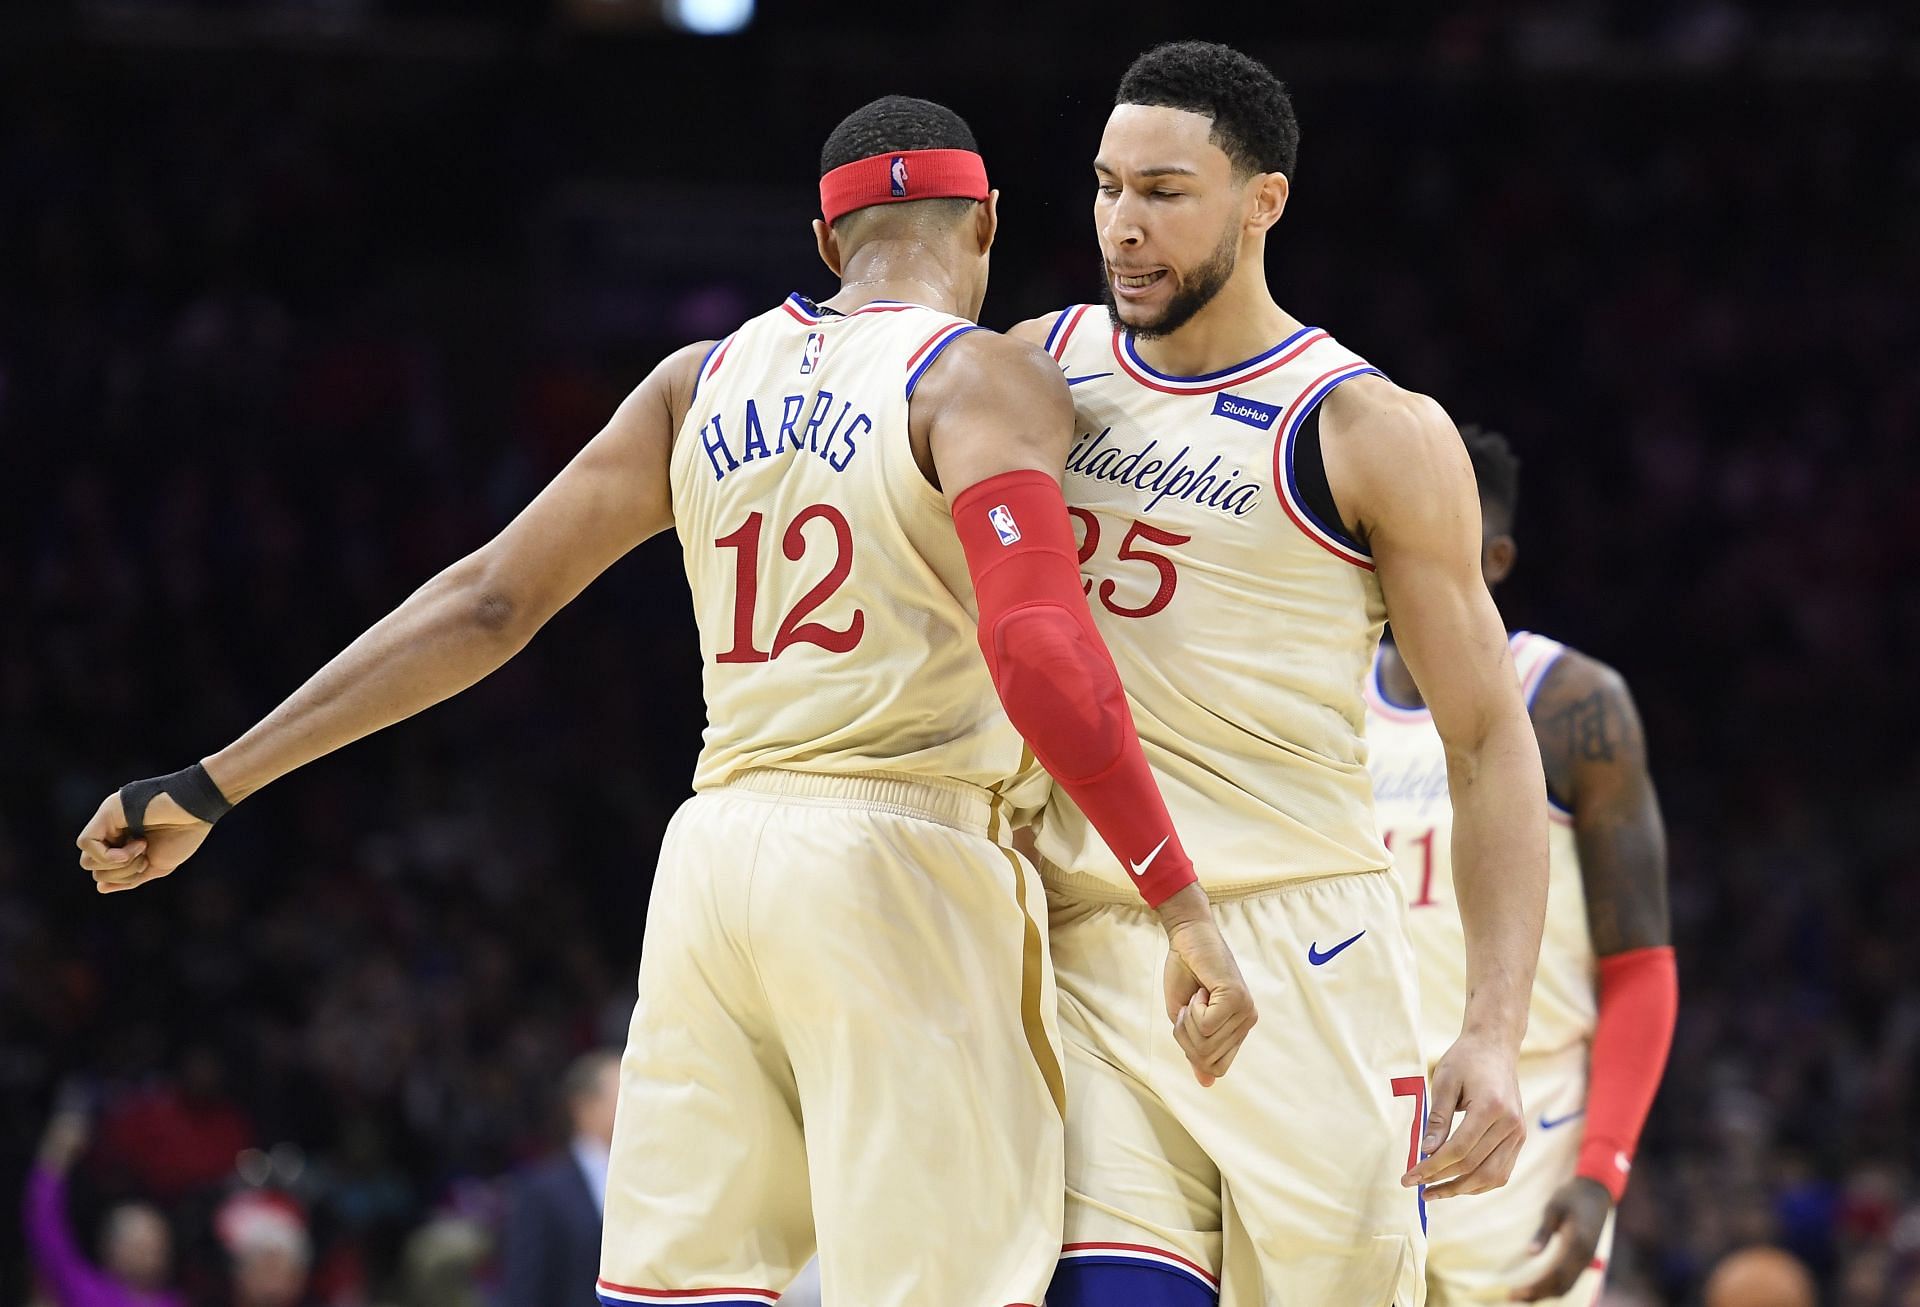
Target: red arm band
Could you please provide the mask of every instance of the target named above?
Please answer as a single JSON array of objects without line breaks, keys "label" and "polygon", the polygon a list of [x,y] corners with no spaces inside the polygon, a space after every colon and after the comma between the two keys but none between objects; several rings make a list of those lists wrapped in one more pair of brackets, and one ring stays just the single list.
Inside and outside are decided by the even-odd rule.
[{"label": "red arm band", "polygon": [[1586,1127],[1576,1173],[1603,1184],[1618,1203],[1625,1190],[1632,1159],[1663,1074],[1674,1031],[1678,1004],[1677,974],[1674,951],[1669,945],[1632,950],[1602,958],[1599,963],[1599,1011],[1592,1048]]},{"label": "red arm band", "polygon": [[1151,907],[1197,880],[1147,763],[1116,670],[1085,603],[1074,536],[1059,485],[1046,473],[1024,469],[987,478],[954,497],[954,520],[979,600],[979,640],[997,691],[1011,721],[1058,784],[1071,796],[1117,857],[1134,871],[1136,888]]}]

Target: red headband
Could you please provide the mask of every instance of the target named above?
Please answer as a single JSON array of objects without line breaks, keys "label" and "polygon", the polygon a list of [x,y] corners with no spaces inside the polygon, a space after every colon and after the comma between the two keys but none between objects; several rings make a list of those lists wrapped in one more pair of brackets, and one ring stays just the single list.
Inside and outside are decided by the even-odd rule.
[{"label": "red headband", "polygon": [[965,198],[983,202],[990,194],[984,163],[979,153],[957,149],[927,149],[880,154],[845,164],[825,174],[820,181],[821,213],[829,224],[850,211],[868,206],[933,198]]}]

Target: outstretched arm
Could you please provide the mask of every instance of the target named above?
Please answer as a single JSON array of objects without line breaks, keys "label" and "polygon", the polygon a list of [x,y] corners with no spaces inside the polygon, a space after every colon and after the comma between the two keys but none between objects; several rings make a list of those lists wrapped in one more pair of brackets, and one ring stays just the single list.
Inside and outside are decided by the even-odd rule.
[{"label": "outstretched arm", "polygon": [[[1408,1183],[1433,1183],[1432,1199],[1504,1185],[1524,1136],[1515,1070],[1543,928],[1547,875],[1545,794],[1539,758],[1509,654],[1505,631],[1479,570],[1481,527],[1475,478],[1458,434],[1438,404],[1377,379],[1363,378],[1343,385],[1327,399],[1322,428],[1327,471],[1339,508],[1370,545],[1397,644],[1425,697],[1445,747],[1455,822],[1453,865],[1466,946],[1467,996],[1461,1037],[1434,1068],[1429,1119],[1421,1148],[1430,1157],[1408,1175]],[[1451,1128],[1456,1110],[1467,1114],[1457,1130]]]},{"label": "outstretched arm", "polygon": [[1583,1144],[1575,1176],[1552,1195],[1533,1245],[1537,1253],[1557,1241],[1555,1253],[1535,1279],[1513,1293],[1516,1300],[1533,1301],[1565,1295],[1590,1263],[1609,1214],[1625,1188],[1631,1160],[1663,1073],[1677,1014],[1677,978],[1669,931],[1665,834],[1638,714],[1628,687],[1615,670],[1570,651],[1548,672],[1532,711],[1550,792],[1571,808],[1592,945],[1598,961],[1598,1021],[1592,1051]]},{"label": "outstretched arm", "polygon": [[[206,772],[227,800],[236,803],[284,774],[466,689],[511,659],[546,621],[619,557],[672,523],[668,470],[674,432],[707,346],[690,346],[669,357],[625,400],[604,428],[511,524],[485,545],[433,578],[340,653],[240,739],[202,761]],[[192,854],[211,828],[165,793],[151,800],[142,837],[131,840],[119,793],[106,797],[76,843],[101,892],[122,891],[165,876]]]},{"label": "outstretched arm", "polygon": [[23,1211],[27,1244],[36,1267],[59,1302],[83,1302],[102,1292],[104,1275],[89,1264],[72,1232],[66,1207],[68,1174],[88,1143],[89,1127],[84,1113],[61,1109],[51,1118],[29,1177]]}]

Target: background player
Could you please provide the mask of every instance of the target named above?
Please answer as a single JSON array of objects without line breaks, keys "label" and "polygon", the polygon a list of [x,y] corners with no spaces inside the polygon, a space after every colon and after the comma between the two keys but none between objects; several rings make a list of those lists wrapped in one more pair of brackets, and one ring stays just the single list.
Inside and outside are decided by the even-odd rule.
[{"label": "background player", "polygon": [[[1125,73],[1095,159],[1094,221],[1104,263],[1106,310],[1080,305],[1023,327],[1062,363],[1079,419],[1067,480],[1093,612],[1124,674],[1144,743],[1268,1023],[1232,1077],[1203,1099],[1141,1035],[1155,996],[1115,970],[1136,969],[1152,948],[1153,922],[1130,903],[1129,868],[1112,859],[1074,803],[1056,797],[1037,830],[1052,907],[1070,1085],[1068,1236],[1052,1304],[1212,1303],[1234,1205],[1270,1303],[1413,1304],[1419,1294],[1423,1207],[1411,1185],[1441,1181],[1433,1195],[1475,1192],[1503,1182],[1524,1138],[1514,1073],[1544,909],[1546,816],[1541,771],[1497,613],[1478,574],[1479,526],[1471,469],[1447,415],[1273,302],[1264,273],[1265,240],[1287,203],[1299,132],[1285,90],[1264,66],[1224,46],[1189,41],[1148,51]],[[1429,1111],[1404,904],[1376,826],[1364,762],[1362,685],[1387,614],[1429,692],[1448,751],[1470,985],[1465,1025],[1434,1069]]]},{"label": "background player", "polygon": [[[1678,1008],[1675,966],[1668,930],[1664,831],[1637,712],[1624,680],[1609,667],[1537,634],[1520,632],[1509,641],[1545,767],[1550,805],[1550,879],[1546,924],[1520,1065],[1521,1097],[1533,1134],[1505,1188],[1440,1205],[1432,1216],[1428,1268],[1430,1306],[1515,1298],[1583,1306],[1597,1300],[1611,1237],[1611,1217],[1664,1066]],[[1410,900],[1426,1048],[1441,1049],[1459,1024],[1464,996],[1464,952],[1454,882],[1445,752],[1413,676],[1393,641],[1383,642],[1368,686],[1370,758],[1380,822]],[[1490,591],[1512,572],[1519,463],[1503,436],[1470,428],[1463,434],[1478,482],[1482,511],[1481,572]],[[1523,1265],[1547,1245],[1553,1252],[1543,1265]]]},{"label": "background player", "polygon": [[293,769],[467,687],[507,661],[552,614],[636,543],[676,528],[698,619],[709,721],[694,788],[667,832],[654,885],[610,1163],[600,1295],[604,1303],[771,1302],[819,1244],[828,1301],[881,1304],[1038,1302],[1060,1244],[1062,1089],[1037,878],[1005,844],[1014,810],[1044,789],[1033,753],[1112,831],[1119,855],[1154,867],[1140,888],[1169,927],[1165,1007],[1199,1074],[1222,1071],[1253,1014],[1158,794],[1082,597],[1058,478],[1071,430],[1071,402],[1055,367],[1036,349],[977,329],[997,202],[966,124],[940,105],[889,96],[842,121],[823,149],[818,248],[842,289],[821,305],[795,295],[721,340],[685,347],[660,365],[577,458],[497,538],[431,581],[234,744],[179,774],[131,784],[104,801],[78,843],[103,892],[119,892],[168,874],[196,850],[224,809]]}]

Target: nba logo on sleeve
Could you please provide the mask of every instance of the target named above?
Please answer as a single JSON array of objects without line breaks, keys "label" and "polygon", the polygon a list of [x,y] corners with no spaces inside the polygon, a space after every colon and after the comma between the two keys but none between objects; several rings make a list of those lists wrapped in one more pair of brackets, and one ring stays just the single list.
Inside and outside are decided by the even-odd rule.
[{"label": "nba logo on sleeve", "polygon": [[993,507],[989,513],[989,518],[1002,545],[1009,546],[1019,541],[1022,537],[1009,508],[1004,504]]},{"label": "nba logo on sleeve", "polygon": [[893,156],[890,163],[890,173],[891,193],[892,197],[905,197],[908,192],[908,171],[907,162],[904,156]]},{"label": "nba logo on sleeve", "polygon": [[803,350],[803,356],[799,369],[800,375],[809,375],[813,373],[820,360],[824,347],[824,333],[816,331],[808,334]]}]

